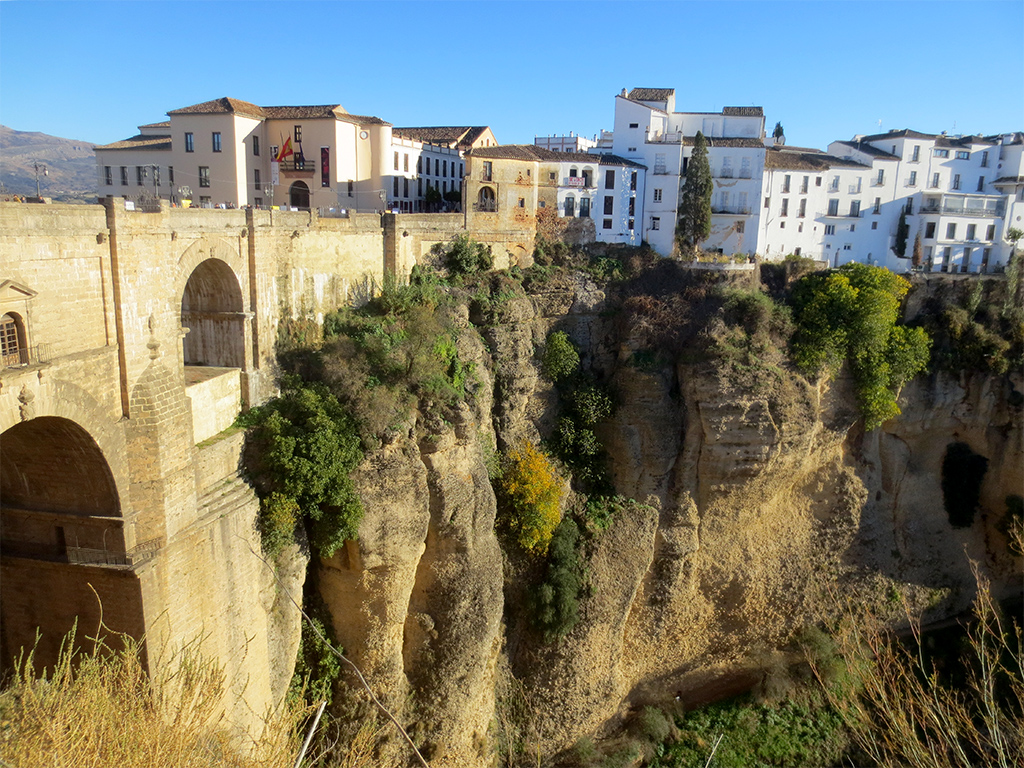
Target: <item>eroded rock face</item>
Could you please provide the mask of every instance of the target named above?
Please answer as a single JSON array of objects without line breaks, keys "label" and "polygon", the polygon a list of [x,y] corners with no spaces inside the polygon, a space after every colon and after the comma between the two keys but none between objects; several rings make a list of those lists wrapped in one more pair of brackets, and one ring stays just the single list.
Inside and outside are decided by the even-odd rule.
[{"label": "eroded rock face", "polygon": [[[972,559],[1004,593],[1019,588],[1020,560],[1011,556],[997,527],[1008,496],[1024,486],[1021,377],[922,378],[906,386],[899,401],[904,414],[866,435],[858,424],[849,381],[810,382],[785,369],[756,387],[739,386],[706,365],[640,368],[630,363],[635,344],[602,318],[606,297],[585,279],[551,288],[537,298],[513,297],[480,328],[480,337],[460,341],[460,354],[474,360],[480,381],[477,402],[451,424],[426,427],[369,457],[355,477],[366,508],[359,541],[320,567],[321,588],[340,640],[376,690],[412,726],[432,765],[490,765],[493,753],[489,730],[495,711],[495,667],[499,654],[527,694],[540,750],[548,754],[617,724],[631,708],[666,704],[678,693],[691,702],[751,681],[750,658],[784,644],[795,630],[837,613],[841,599],[853,599],[899,621],[898,596],[938,618],[966,608],[973,595]],[[601,429],[618,493],[649,503],[620,518],[593,544],[588,569],[593,594],[581,602],[581,621],[563,641],[545,646],[521,621],[510,621],[503,637],[503,562],[494,533],[495,500],[484,465],[483,443],[501,446],[550,433],[557,396],[540,374],[534,350],[554,327],[568,332],[581,347],[585,363],[600,372],[617,393],[620,408]],[[944,512],[940,476],[948,443],[965,442],[989,460],[978,517],[969,528],[953,528]],[[506,594],[524,594],[519,584]]]}]

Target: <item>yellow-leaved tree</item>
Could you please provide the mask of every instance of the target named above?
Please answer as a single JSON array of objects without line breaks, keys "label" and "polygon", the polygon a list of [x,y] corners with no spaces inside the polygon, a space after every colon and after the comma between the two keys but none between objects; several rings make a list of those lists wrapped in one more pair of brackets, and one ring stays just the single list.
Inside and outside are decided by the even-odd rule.
[{"label": "yellow-leaved tree", "polygon": [[503,462],[503,470],[499,485],[507,503],[506,522],[521,546],[527,551],[542,555],[546,553],[554,531],[561,519],[561,504],[566,490],[565,483],[552,462],[543,451],[529,443],[523,441],[508,451]]}]

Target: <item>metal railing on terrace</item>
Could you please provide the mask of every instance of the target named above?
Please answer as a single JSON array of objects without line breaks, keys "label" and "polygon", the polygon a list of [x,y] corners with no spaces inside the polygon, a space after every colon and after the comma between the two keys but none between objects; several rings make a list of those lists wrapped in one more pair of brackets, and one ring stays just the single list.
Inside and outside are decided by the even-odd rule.
[{"label": "metal railing on terrace", "polygon": [[481,201],[473,204],[473,211],[478,212],[498,212],[498,205],[497,201]]},{"label": "metal railing on terrace", "polygon": [[1000,204],[990,208],[970,207],[945,204],[925,204],[919,209],[921,213],[936,213],[976,217],[995,217],[1002,216],[1004,211],[1000,200]]},{"label": "metal railing on terrace", "polygon": [[11,351],[0,358],[0,368],[4,368],[22,366],[41,363],[46,363],[52,361],[52,351],[51,344],[47,343],[42,343]]}]

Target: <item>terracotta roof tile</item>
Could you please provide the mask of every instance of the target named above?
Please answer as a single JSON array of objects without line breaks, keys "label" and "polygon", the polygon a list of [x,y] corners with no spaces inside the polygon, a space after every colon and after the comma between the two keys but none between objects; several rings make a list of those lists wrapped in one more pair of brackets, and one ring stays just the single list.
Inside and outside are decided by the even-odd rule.
[{"label": "terracotta roof tile", "polygon": [[163,121],[160,122],[138,126],[140,129],[149,128],[170,128],[170,121]]},{"label": "terracotta roof tile", "polygon": [[433,126],[431,127],[400,127],[393,130],[394,134],[405,138],[434,144],[447,145],[451,147],[468,148],[487,130],[489,126]]},{"label": "terracotta roof tile", "polygon": [[1007,185],[1020,184],[1024,183],[1024,176],[1009,176],[1005,177],[1001,177],[992,182],[993,185]]},{"label": "terracotta roof tile", "polygon": [[748,107],[723,107],[722,114],[726,116],[750,116],[763,117],[764,115],[762,107],[754,106]]},{"label": "terracotta roof tile", "polygon": [[627,98],[636,101],[665,101],[675,94],[675,89],[671,88],[633,88],[628,93]]},{"label": "terracotta roof tile", "polygon": [[171,150],[171,136],[147,135],[141,135],[141,134],[124,140],[105,145],[96,146],[93,150],[115,150],[126,149],[149,150]]},{"label": "terracotta roof tile", "polygon": [[875,159],[884,160],[897,161],[901,158],[888,152],[879,149],[869,144],[864,141],[841,141],[836,143],[856,150],[868,155]]},{"label": "terracotta roof tile", "polygon": [[258,119],[263,117],[263,109],[252,103],[226,97],[221,98],[171,111],[166,114],[171,115],[194,114],[218,114],[233,113]]}]

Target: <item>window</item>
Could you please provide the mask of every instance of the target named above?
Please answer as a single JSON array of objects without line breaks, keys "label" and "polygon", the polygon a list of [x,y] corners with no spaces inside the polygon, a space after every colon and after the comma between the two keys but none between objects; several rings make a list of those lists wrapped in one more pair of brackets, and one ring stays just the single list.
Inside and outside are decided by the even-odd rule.
[{"label": "window", "polygon": [[988,155],[989,155],[988,151],[983,151],[982,154],[981,167],[988,167]]},{"label": "window", "polygon": [[820,177],[816,177],[815,181],[815,185],[819,187],[822,185],[822,177],[818,176]]},{"label": "window", "polygon": [[423,158],[418,156],[416,166],[416,173],[418,174],[422,173],[422,162]]},{"label": "window", "polygon": [[122,186],[128,186],[128,176],[127,167],[121,165],[120,170],[120,182]]},{"label": "window", "polygon": [[200,166],[198,170],[199,182],[199,186],[203,188],[210,187],[209,167]]},{"label": "window", "polygon": [[222,150],[221,132],[212,132],[212,151],[219,154]]},{"label": "window", "polygon": [[575,216],[575,199],[572,195],[565,197],[564,204],[564,217],[571,217]]},{"label": "window", "polygon": [[554,182],[557,180],[557,176],[556,172],[549,172],[549,181]]},{"label": "window", "polygon": [[828,202],[828,216],[837,216],[838,214],[839,199],[830,199]]},{"label": "window", "polygon": [[850,233],[851,232],[855,231],[855,224],[851,224],[849,228]]},{"label": "window", "polygon": [[905,207],[905,211],[908,216],[913,214],[913,204],[914,200],[912,197],[907,199]]},{"label": "window", "polygon": [[960,174],[954,174],[952,185],[952,190],[959,190],[961,187],[961,178]]},{"label": "window", "polygon": [[636,198],[632,196],[629,200],[628,211],[628,216],[635,216],[635,204]]},{"label": "window", "polygon": [[807,202],[806,198],[802,198],[799,202],[798,218],[804,218],[806,215],[806,206]]},{"label": "window", "polygon": [[860,200],[855,200],[851,201],[850,210],[850,217],[860,217]]},{"label": "window", "polygon": [[748,194],[745,190],[739,193],[739,206],[738,213],[748,213]]},{"label": "window", "polygon": [[721,177],[726,178],[732,178],[734,174],[733,175],[732,162],[732,158],[728,156],[722,158],[722,162]]},{"label": "window", "polygon": [[927,222],[925,229],[925,239],[933,239],[935,236],[936,226],[936,222]]},{"label": "window", "polygon": [[809,185],[809,176],[803,176],[801,184],[800,193],[803,194],[807,194]]},{"label": "window", "polygon": [[173,166],[168,166],[168,176],[169,184],[173,185],[175,183],[174,176],[174,170]]},{"label": "window", "polygon": [[406,152],[403,156],[403,170],[408,173],[409,170],[409,156]]},{"label": "window", "polygon": [[259,169],[254,169],[254,186],[257,191],[261,191],[261,175]]},{"label": "window", "polygon": [[104,177],[106,186],[112,186],[112,170],[111,166],[104,166]]},{"label": "window", "polygon": [[940,174],[937,172],[933,174],[931,185],[930,184],[930,188],[938,188],[940,184]]},{"label": "window", "polygon": [[586,197],[582,197],[580,201],[580,218],[590,218],[590,198]]},{"label": "window", "polygon": [[634,191],[637,189],[637,185],[638,175],[636,171],[631,172],[630,185],[630,190]]},{"label": "window", "polygon": [[434,174],[435,176],[439,176],[441,175],[439,170],[440,166],[440,160],[436,158],[434,160]]},{"label": "window", "polygon": [[254,204],[256,208],[261,208],[263,205],[263,198],[261,197],[255,197],[254,200]]},{"label": "window", "polygon": [[770,208],[770,202],[771,198],[769,197],[765,197],[763,206],[766,210]]},{"label": "window", "polygon": [[660,217],[652,217],[651,221],[651,225],[650,230],[660,230]]},{"label": "window", "polygon": [[[487,181],[491,181],[493,173],[492,166],[492,162],[486,160],[483,164],[483,180]],[[429,160],[428,158],[427,163],[429,169]]]},{"label": "window", "polygon": [[946,239],[955,239],[956,233],[956,223],[949,223],[947,226],[946,235]]},{"label": "window", "polygon": [[605,189],[611,190],[615,188],[615,170],[607,170],[605,176]]},{"label": "window", "polygon": [[852,244],[846,242],[843,246],[843,250],[846,251],[852,250]]},{"label": "window", "polygon": [[745,231],[745,221],[739,220],[735,222],[734,226],[736,234],[743,234]]},{"label": "window", "polygon": [[729,206],[729,192],[726,190],[722,190],[720,194],[720,203],[719,210],[723,211],[727,211]]},{"label": "window", "polygon": [[638,123],[630,123],[629,126],[631,129],[635,129],[638,128]]},{"label": "window", "polygon": [[914,145],[912,153],[911,162],[919,162],[920,150],[920,145]]},{"label": "window", "polygon": [[352,197],[354,194],[354,181],[350,179],[347,182],[347,192],[349,197]]},{"label": "window", "polygon": [[840,183],[840,177],[837,175],[832,178],[832,179],[829,187],[830,191],[838,191]]},{"label": "window", "polygon": [[258,136],[252,136],[252,147],[254,156],[260,156],[260,142]]},{"label": "window", "polygon": [[417,180],[417,195],[422,197],[423,193],[423,180],[420,176]]},{"label": "window", "polygon": [[404,176],[403,181],[403,197],[408,198],[409,196],[409,178]]},{"label": "window", "polygon": [[18,365],[28,361],[23,353],[27,351],[23,342],[24,334],[22,325],[16,317],[5,313],[0,319],[0,365],[5,366]]},{"label": "window", "polygon": [[873,210],[874,215],[880,214],[881,199],[877,196],[874,201]]},{"label": "window", "polygon": [[917,171],[911,171],[909,175],[907,186],[911,187],[915,187],[917,184]]},{"label": "window", "polygon": [[518,201],[518,207],[521,208],[525,208],[525,199],[519,196]]},{"label": "window", "polygon": [[969,224],[967,227],[967,231],[966,240],[971,241],[976,240],[976,232],[977,224]]},{"label": "window", "polygon": [[942,158],[949,158],[949,149],[935,149],[933,154],[937,157]]},{"label": "window", "polygon": [[393,167],[395,171],[399,170],[399,152],[395,151],[393,154]]},{"label": "window", "polygon": [[878,222],[876,221],[872,221],[871,225],[871,229],[873,230],[877,230],[878,224]]},{"label": "window", "polygon": [[612,219],[608,218],[605,218],[602,225],[603,229],[608,230],[612,229]]},{"label": "window", "polygon": [[780,216],[784,217],[788,216],[788,198],[783,198],[781,204]]},{"label": "window", "polygon": [[143,166],[136,166],[136,180],[137,186],[144,186],[144,181],[145,171]]},{"label": "window", "polygon": [[955,154],[955,158],[959,160],[965,160],[969,159],[969,151],[957,151]]},{"label": "window", "polygon": [[880,186],[884,184],[884,169],[879,169],[875,182],[876,186]]},{"label": "window", "polygon": [[628,228],[631,233],[634,230],[635,226],[635,220],[631,218],[629,219],[628,220]]},{"label": "window", "polygon": [[986,233],[986,240],[991,241],[995,240],[995,225],[988,225]]},{"label": "window", "polygon": [[293,130],[294,140],[296,144],[301,143],[302,139],[302,129],[301,125],[295,125]]},{"label": "window", "polygon": [[638,148],[634,147],[628,147],[627,151],[630,152],[636,152]]},{"label": "window", "polygon": [[[782,193],[787,195],[790,191],[791,175],[785,175],[783,180]],[[783,202],[784,208],[786,201]]]},{"label": "window", "polygon": [[662,202],[662,189],[656,188],[653,193],[653,202]]},{"label": "window", "polygon": [[448,164],[447,160],[446,160],[442,162],[442,171],[441,176],[446,177],[448,174]]},{"label": "window", "polygon": [[184,135],[185,145],[185,152],[190,153],[194,152],[194,140],[193,133],[187,131]]},{"label": "window", "polygon": [[610,196],[604,196],[603,206],[605,215],[611,215],[613,212],[614,201],[614,197]]},{"label": "window", "polygon": [[740,178],[751,178],[750,161],[750,157],[742,157],[741,160]]},{"label": "window", "polygon": [[399,196],[399,177],[393,177],[393,197],[396,198]]},{"label": "window", "polygon": [[986,177],[982,176],[978,179],[977,192],[983,192],[984,188],[985,178]]},{"label": "window", "polygon": [[781,229],[785,229],[786,224],[783,220],[783,222],[780,222],[779,227]]},{"label": "window", "polygon": [[829,224],[830,225],[825,225],[824,229],[824,233],[827,237],[835,234],[835,225]]}]

